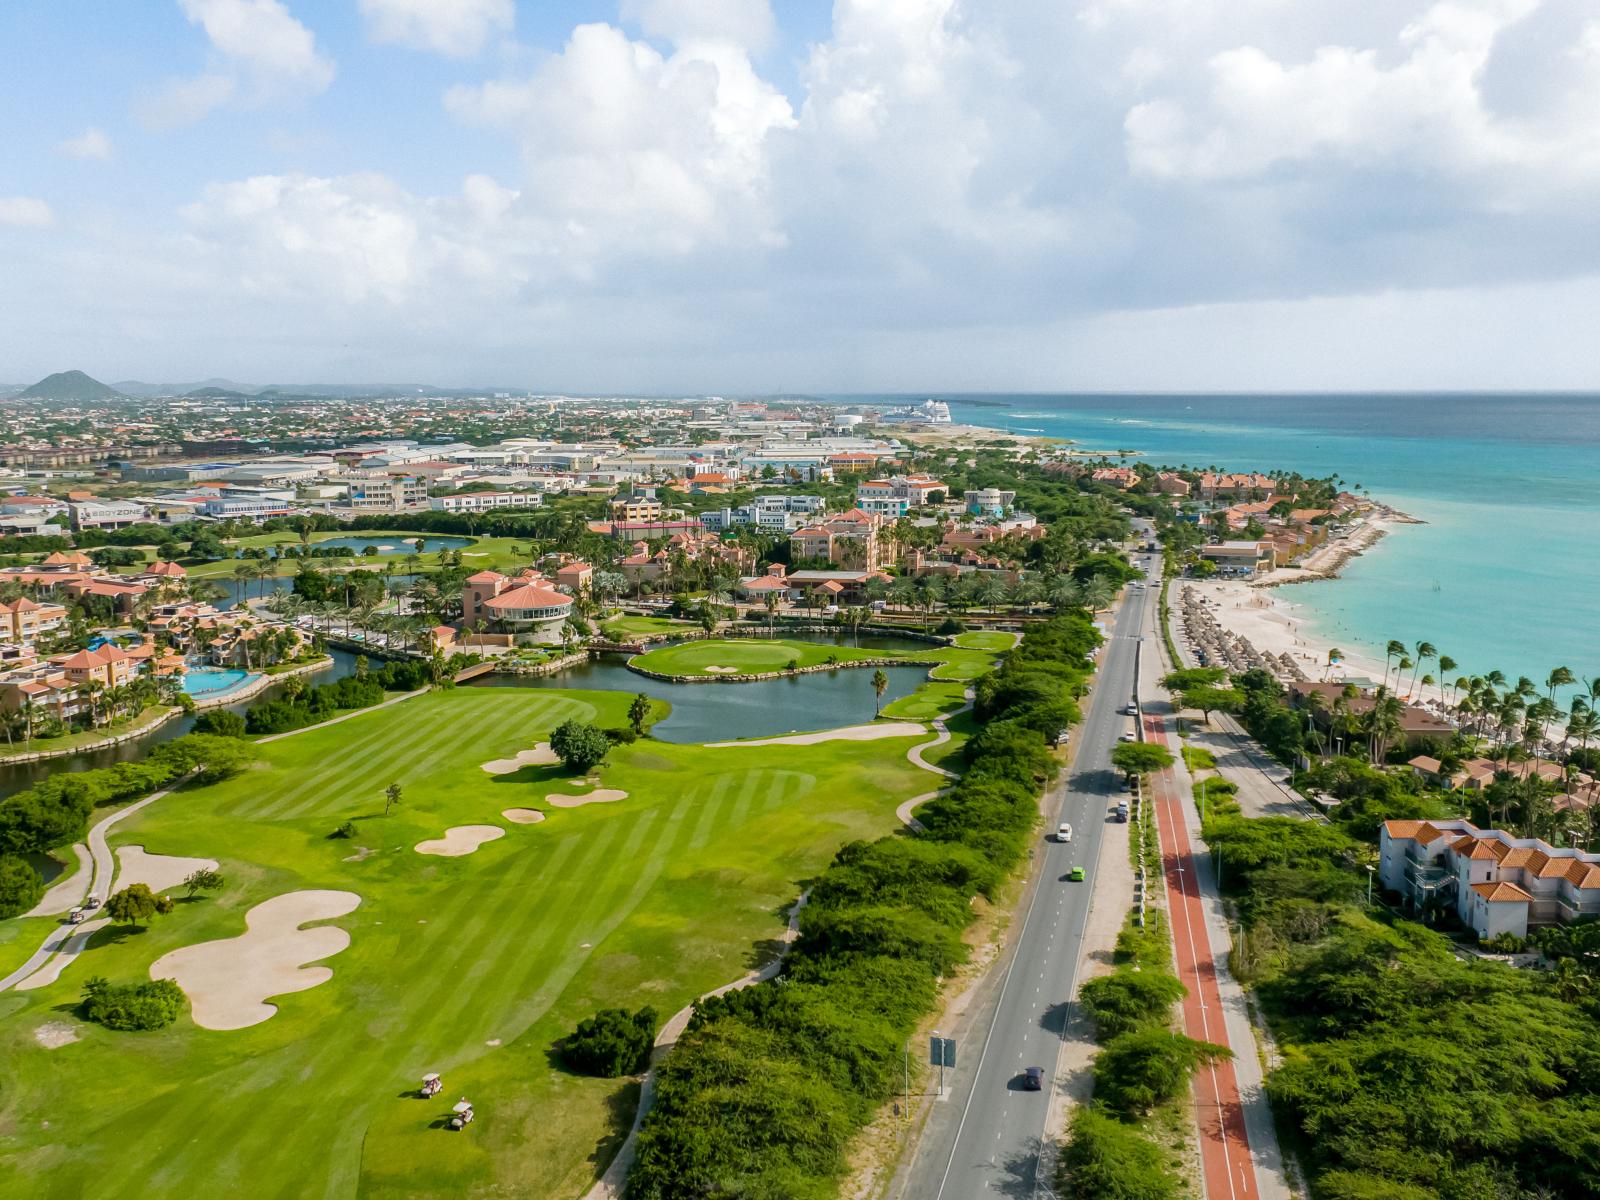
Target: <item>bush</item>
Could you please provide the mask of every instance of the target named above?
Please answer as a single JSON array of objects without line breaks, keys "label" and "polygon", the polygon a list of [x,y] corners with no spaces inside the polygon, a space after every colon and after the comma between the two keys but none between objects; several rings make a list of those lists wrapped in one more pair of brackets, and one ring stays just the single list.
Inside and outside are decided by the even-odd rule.
[{"label": "bush", "polygon": [[347,839],[355,838],[357,831],[355,824],[351,821],[344,821],[330,836],[334,838]]},{"label": "bush", "polygon": [[97,1022],[115,1030],[151,1030],[171,1025],[184,1010],[188,999],[176,983],[165,979],[113,986],[104,977],[90,978],[84,985],[79,1011],[85,1019]]},{"label": "bush", "polygon": [[1096,1097],[1111,1113],[1130,1117],[1142,1115],[1162,1103],[1179,1097],[1200,1064],[1233,1057],[1231,1051],[1220,1045],[1198,1041],[1166,1029],[1155,1028],[1120,1034],[1108,1043],[1096,1060]]},{"label": "bush", "polygon": [[236,738],[246,737],[246,717],[226,709],[213,709],[198,715],[193,728],[196,733]]},{"label": "bush", "polygon": [[934,631],[940,635],[951,636],[966,632],[965,624],[953,617],[947,616]]},{"label": "bush", "polygon": [[1166,1024],[1173,1004],[1184,997],[1186,989],[1173,975],[1159,970],[1134,972],[1130,970],[1096,978],[1085,983],[1080,990],[1080,1000],[1085,1011],[1095,1022],[1097,1040],[1106,1041],[1143,1027]]},{"label": "bush", "polygon": [[28,911],[38,904],[45,890],[42,877],[27,861],[15,855],[0,855],[0,919],[16,916]]},{"label": "bush", "polygon": [[1127,1126],[1092,1107],[1082,1107],[1075,1113],[1058,1168],[1058,1192],[1087,1200],[1175,1200],[1180,1194],[1179,1179],[1168,1169],[1162,1149],[1134,1127]]},{"label": "bush", "polygon": [[579,1023],[575,1031],[561,1046],[562,1057],[571,1068],[585,1074],[610,1078],[641,1073],[647,1069],[656,1032],[656,1014],[652,1008],[646,1006],[633,1014],[622,1008],[604,1009]]},{"label": "bush", "polygon": [[550,747],[570,771],[584,773],[603,763],[612,745],[606,734],[594,725],[570,718],[551,733]]},{"label": "bush", "polygon": [[611,745],[624,744],[631,744],[638,740],[638,734],[631,727],[605,727],[600,731]]}]

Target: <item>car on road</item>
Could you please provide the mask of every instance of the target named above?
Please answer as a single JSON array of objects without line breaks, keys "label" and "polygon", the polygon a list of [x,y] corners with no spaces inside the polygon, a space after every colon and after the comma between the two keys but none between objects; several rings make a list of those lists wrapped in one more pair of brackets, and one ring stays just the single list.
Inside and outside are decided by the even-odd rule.
[{"label": "car on road", "polygon": [[1073,829],[1071,824],[1063,822],[1059,826],[1057,832],[1057,841],[1063,843],[1071,843],[1073,836]]},{"label": "car on road", "polygon": [[1130,703],[1121,710],[1123,715],[1134,716],[1138,715],[1138,709],[1136,705]]},{"label": "car on road", "polygon": [[1082,882],[1085,878],[1085,869],[1081,866],[1074,866],[1069,872],[1067,877],[1070,882]]},{"label": "car on road", "polygon": [[1121,736],[1119,740],[1124,743],[1131,743],[1137,741],[1137,734],[1132,730],[1124,732]]},{"label": "car on road", "polygon": [[1043,1071],[1042,1067],[1032,1066],[1025,1069],[1023,1084],[1024,1090],[1038,1091],[1042,1089]]}]

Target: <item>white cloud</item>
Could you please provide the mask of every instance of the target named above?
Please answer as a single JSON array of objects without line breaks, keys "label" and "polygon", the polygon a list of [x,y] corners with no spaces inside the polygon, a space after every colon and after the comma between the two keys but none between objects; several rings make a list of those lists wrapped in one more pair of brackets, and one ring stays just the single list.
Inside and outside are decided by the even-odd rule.
[{"label": "white cloud", "polygon": [[16,196],[12,197],[0,197],[0,224],[28,228],[42,228],[54,224],[54,214],[48,203],[39,198]]},{"label": "white cloud", "polygon": [[767,195],[767,140],[772,133],[793,127],[793,115],[783,95],[757,76],[744,52],[728,43],[693,43],[668,56],[608,25],[579,25],[561,54],[549,57],[529,76],[450,90],[445,105],[463,120],[506,129],[521,143],[528,185],[526,205],[531,216],[559,224],[567,255],[574,260],[642,254],[682,255],[708,244],[769,244],[774,240]]},{"label": "white cloud", "polygon": [[65,156],[78,159],[104,161],[112,157],[112,143],[108,135],[102,130],[96,127],[91,127],[78,137],[64,140],[57,145],[56,150]]},{"label": "white cloud", "polygon": [[177,0],[189,21],[202,27],[211,46],[211,66],[199,76],[171,81],[141,105],[140,114],[147,124],[158,128],[191,123],[234,99],[257,104],[277,99],[322,93],[335,76],[335,64],[318,50],[314,33],[292,15],[281,0]]},{"label": "white cloud", "polygon": [[621,0],[621,19],[637,25],[648,35],[677,44],[712,41],[728,42],[753,52],[765,49],[774,37],[775,23],[768,0]]},{"label": "white cloud", "polygon": [[453,57],[467,57],[479,52],[491,35],[510,32],[515,22],[514,0],[358,0],[358,6],[374,41],[428,50]]}]

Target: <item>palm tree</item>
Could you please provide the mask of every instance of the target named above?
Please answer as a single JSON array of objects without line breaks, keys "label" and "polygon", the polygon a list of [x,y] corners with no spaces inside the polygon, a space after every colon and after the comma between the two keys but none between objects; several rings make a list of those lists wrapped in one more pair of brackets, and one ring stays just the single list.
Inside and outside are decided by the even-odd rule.
[{"label": "palm tree", "polygon": [[1557,688],[1567,686],[1577,682],[1577,678],[1569,668],[1564,666],[1558,666],[1551,671],[1546,679],[1547,697],[1553,704],[1554,700],[1554,693]]},{"label": "palm tree", "polygon": [[1326,696],[1321,692],[1313,690],[1305,695],[1305,705],[1308,715],[1308,721],[1322,748],[1322,753],[1325,757],[1328,753],[1327,742],[1317,718],[1328,714],[1330,707]]},{"label": "palm tree", "polygon": [[1398,640],[1392,639],[1387,642],[1386,651],[1384,682],[1387,687],[1391,660],[1397,657],[1403,657],[1406,649],[1404,643]]},{"label": "palm tree", "polygon": [[1451,673],[1455,671],[1459,665],[1451,656],[1440,654],[1438,658],[1440,697],[1441,703],[1445,703],[1444,689],[1450,679]]},{"label": "palm tree", "polygon": [[1078,582],[1069,575],[1059,575],[1050,582],[1047,591],[1047,599],[1052,609],[1058,613],[1083,606],[1083,591]]},{"label": "palm tree", "polygon": [[875,717],[881,712],[881,698],[888,686],[889,680],[885,672],[880,668],[875,670],[871,680],[875,693]]},{"label": "palm tree", "polygon": [[1401,717],[1404,710],[1401,701],[1381,688],[1372,708],[1367,715],[1367,729],[1369,736],[1369,757],[1373,765],[1379,765],[1386,759],[1389,746],[1402,730]]},{"label": "palm tree", "polygon": [[1415,645],[1416,657],[1415,668],[1413,674],[1413,681],[1410,692],[1421,696],[1417,691],[1418,677],[1423,663],[1427,660],[1437,656],[1437,652],[1434,646],[1426,641],[1420,641]]}]

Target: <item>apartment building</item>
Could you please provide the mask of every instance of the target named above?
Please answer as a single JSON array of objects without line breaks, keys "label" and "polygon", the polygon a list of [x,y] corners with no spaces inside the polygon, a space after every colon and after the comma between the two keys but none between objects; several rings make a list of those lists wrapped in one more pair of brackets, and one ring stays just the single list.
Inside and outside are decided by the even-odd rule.
[{"label": "apartment building", "polygon": [[369,477],[352,477],[347,480],[347,506],[358,512],[396,512],[426,506],[429,500],[427,480],[411,475],[377,475]]},{"label": "apartment building", "polygon": [[52,603],[40,603],[24,596],[13,601],[0,604],[0,641],[29,646],[40,636],[50,633],[66,624],[68,616],[66,607]]},{"label": "apartment building", "polygon": [[450,513],[479,513],[502,509],[536,507],[542,505],[542,496],[537,493],[493,491],[464,493],[430,498],[429,505],[432,510]]},{"label": "apartment building", "polygon": [[1552,846],[1540,839],[1517,838],[1501,830],[1480,830],[1464,819],[1431,821],[1389,820],[1380,829],[1380,881],[1386,890],[1397,893],[1412,912],[1448,906],[1484,940],[1503,934],[1525,937],[1530,925],[1561,923],[1600,916],[1600,854]]}]

